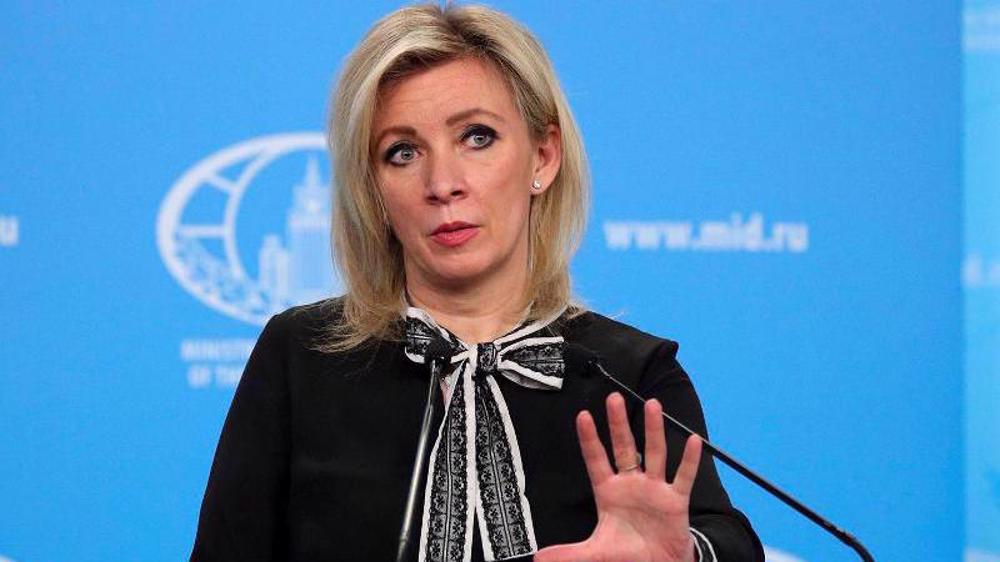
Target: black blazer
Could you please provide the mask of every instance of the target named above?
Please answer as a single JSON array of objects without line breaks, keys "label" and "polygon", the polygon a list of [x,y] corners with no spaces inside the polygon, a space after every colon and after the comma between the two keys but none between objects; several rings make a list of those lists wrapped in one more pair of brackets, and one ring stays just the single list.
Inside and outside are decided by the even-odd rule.
[{"label": "black blazer", "polygon": [[[325,354],[308,349],[322,326],[338,313],[339,300],[333,299],[320,306],[295,307],[271,318],[257,342],[231,404],[215,454],[202,505],[191,561],[350,561],[394,559],[426,394],[427,368],[406,358],[401,342],[383,341],[345,353]],[[574,420],[580,409],[589,409],[610,452],[603,399],[615,389],[606,379],[567,368],[562,390],[550,392],[527,389],[500,377],[496,377],[517,432],[538,547],[585,540],[595,528],[596,514],[591,488],[577,442]],[[594,312],[550,325],[569,342],[576,342],[598,353],[617,376],[645,397],[658,397],[666,411],[703,436],[707,433],[701,407],[689,377],[676,360],[677,342],[655,337]],[[762,545],[745,516],[733,508],[707,452],[701,462],[690,502],[690,525],[710,540],[717,560],[763,562]],[[672,479],[683,449],[683,437],[668,429],[668,479]],[[629,416],[639,451],[643,446],[642,408],[628,403]],[[483,560],[477,530],[474,534],[473,560]]]}]

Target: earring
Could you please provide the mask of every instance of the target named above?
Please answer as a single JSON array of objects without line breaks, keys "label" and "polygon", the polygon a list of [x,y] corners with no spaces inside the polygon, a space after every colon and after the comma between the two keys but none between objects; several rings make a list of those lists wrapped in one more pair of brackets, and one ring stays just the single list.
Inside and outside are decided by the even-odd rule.
[{"label": "earring", "polygon": [[532,184],[532,188],[535,190],[540,190],[542,187],[541,182],[537,179],[535,179]]}]

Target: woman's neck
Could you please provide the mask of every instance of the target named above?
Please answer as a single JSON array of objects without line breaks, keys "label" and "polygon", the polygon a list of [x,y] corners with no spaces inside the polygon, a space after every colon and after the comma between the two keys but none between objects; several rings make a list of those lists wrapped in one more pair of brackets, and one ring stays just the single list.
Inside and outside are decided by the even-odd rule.
[{"label": "woman's neck", "polygon": [[518,296],[525,294],[526,275],[517,282],[503,282],[499,279],[467,288],[444,290],[418,282],[407,282],[407,291],[411,305],[424,309],[439,324],[449,330],[465,342],[470,344],[491,341],[507,332],[521,321],[527,304]]}]

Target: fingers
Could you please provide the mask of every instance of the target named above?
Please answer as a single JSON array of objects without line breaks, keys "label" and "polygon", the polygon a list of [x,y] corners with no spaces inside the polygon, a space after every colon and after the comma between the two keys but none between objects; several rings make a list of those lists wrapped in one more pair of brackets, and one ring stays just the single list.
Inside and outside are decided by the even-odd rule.
[{"label": "fingers", "polygon": [[577,417],[576,426],[581,449],[589,477],[593,486],[598,486],[614,474],[609,462],[606,451],[598,436],[594,420],[588,411],[581,411]]},{"label": "fingers", "polygon": [[644,407],[645,431],[645,473],[651,478],[661,481],[665,481],[665,471],[667,456],[667,451],[662,411],[662,407],[657,399],[651,399],[646,402]]},{"label": "fingers", "polygon": [[606,401],[607,412],[615,464],[620,472],[628,467],[634,467],[638,461],[637,453],[633,435],[628,422],[624,399],[619,393],[615,392],[609,395]]},{"label": "fingers", "polygon": [[702,447],[702,441],[698,436],[692,435],[687,440],[681,462],[674,479],[672,485],[676,492],[684,496],[689,497],[697,472],[701,457]]}]

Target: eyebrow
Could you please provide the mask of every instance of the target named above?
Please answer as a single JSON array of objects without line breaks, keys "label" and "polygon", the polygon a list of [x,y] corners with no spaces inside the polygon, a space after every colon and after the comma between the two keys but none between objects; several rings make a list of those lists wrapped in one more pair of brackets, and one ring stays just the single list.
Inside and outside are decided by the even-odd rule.
[{"label": "eyebrow", "polygon": [[[480,114],[489,115],[502,123],[506,123],[505,119],[498,114],[489,110],[479,107],[475,107],[454,114],[445,120],[445,124],[449,126],[475,115]],[[385,129],[379,134],[375,142],[375,147],[381,143],[383,137],[390,133],[396,133],[405,136],[417,136],[416,130],[410,126],[393,126]]]},{"label": "eyebrow", "polygon": [[445,123],[450,126],[455,123],[477,114],[485,114],[493,117],[502,123],[506,121],[498,114],[483,108],[476,107],[457,113],[446,119]]}]

